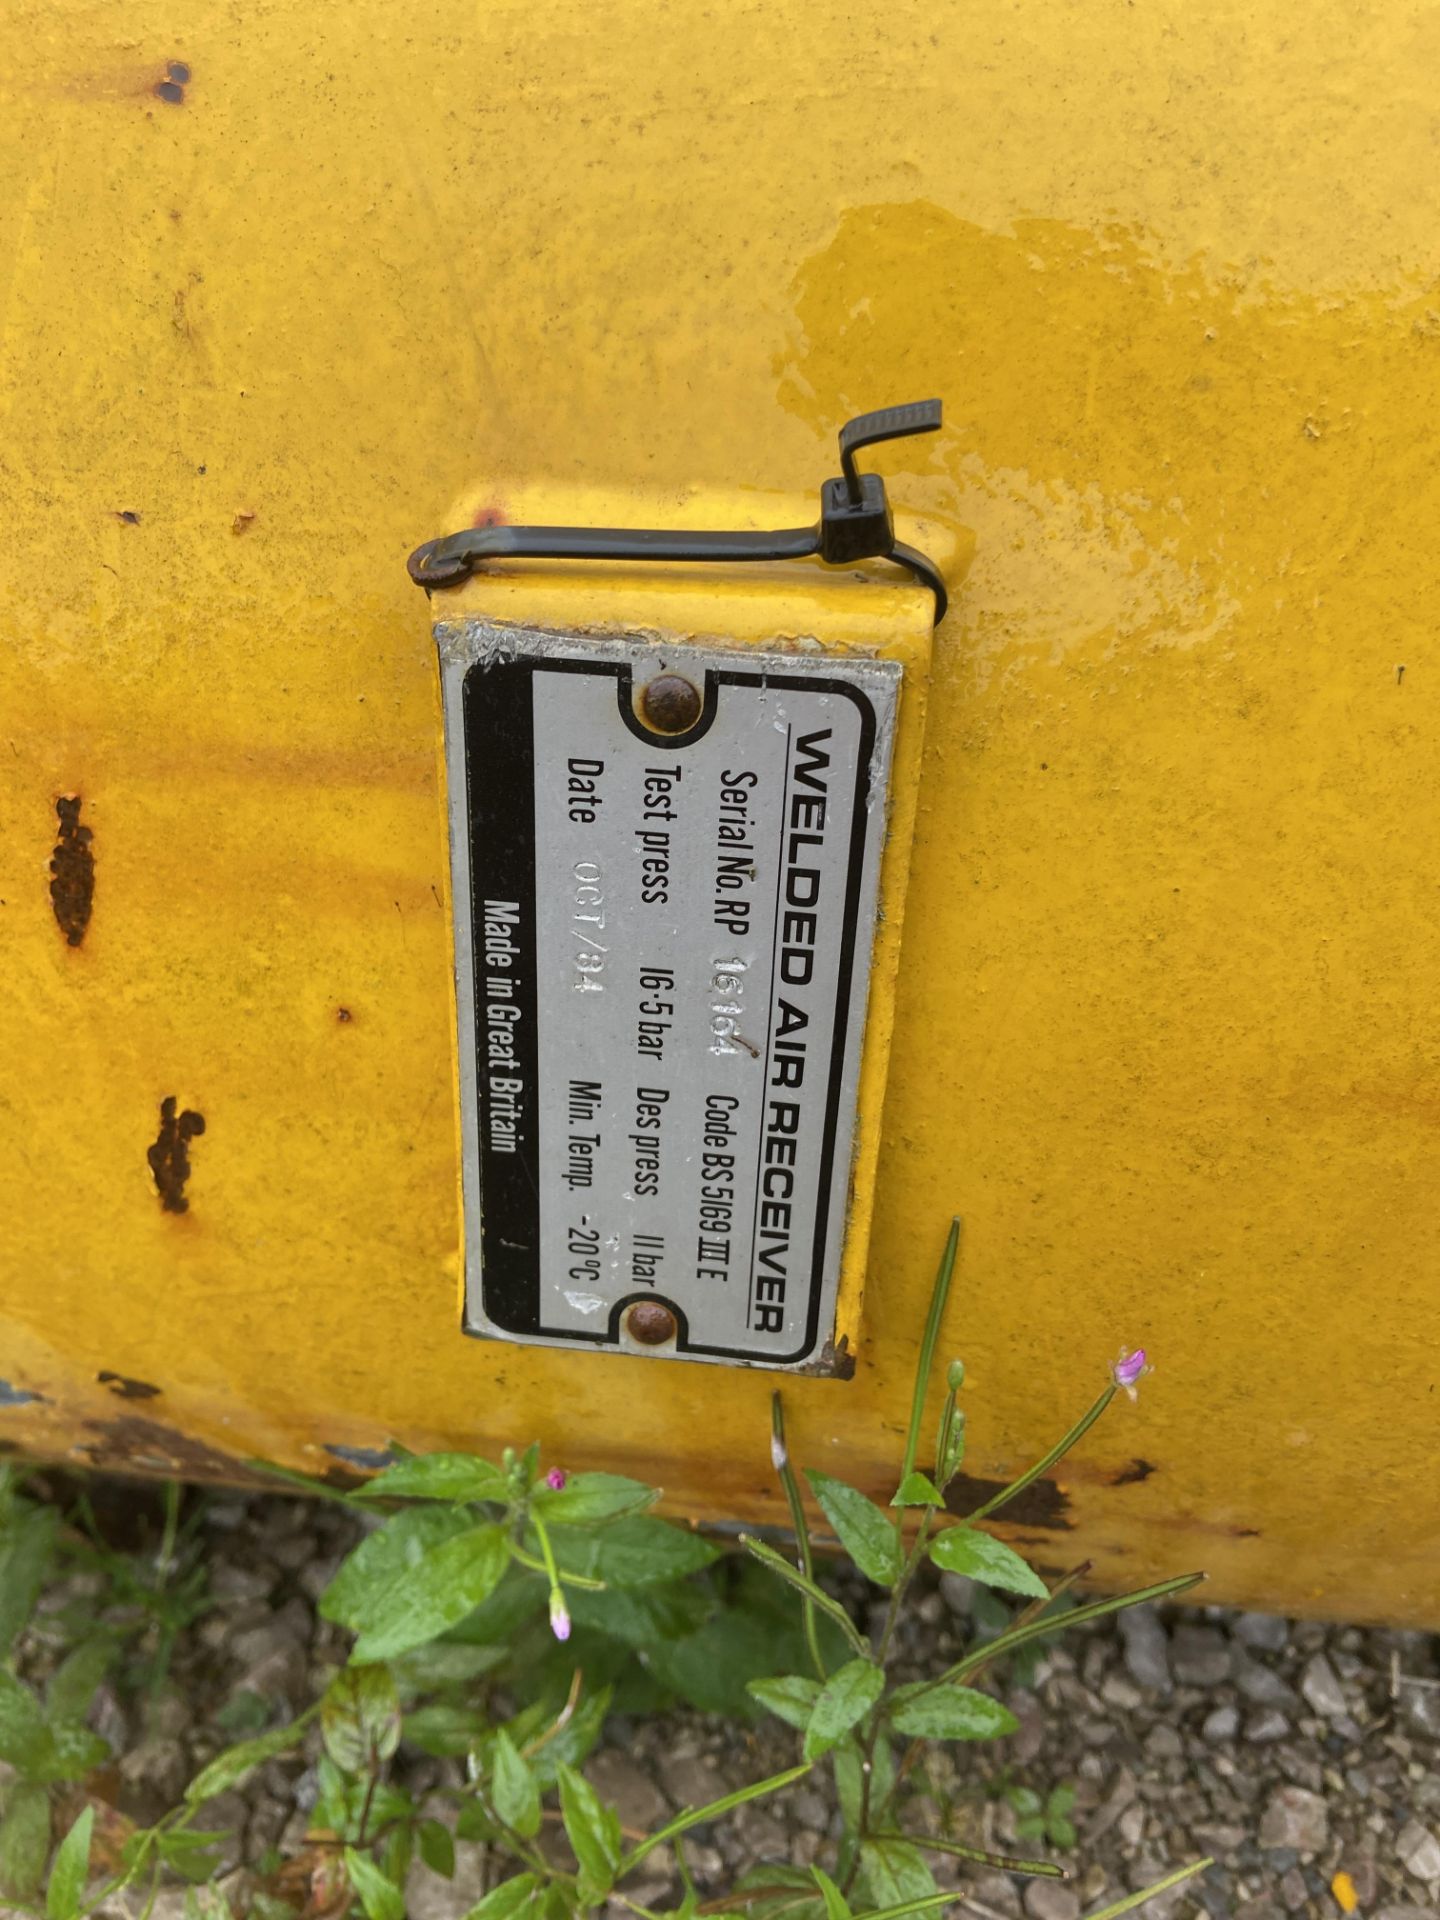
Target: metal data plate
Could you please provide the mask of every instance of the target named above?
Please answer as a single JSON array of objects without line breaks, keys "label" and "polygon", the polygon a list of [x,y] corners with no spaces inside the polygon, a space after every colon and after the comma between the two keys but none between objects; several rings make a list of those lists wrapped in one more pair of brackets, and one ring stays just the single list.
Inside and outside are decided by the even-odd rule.
[{"label": "metal data plate", "polygon": [[[472,622],[439,627],[446,725],[457,966],[467,1252],[467,1331],[507,1338],[783,1368],[814,1362],[833,1335],[899,668],[894,662],[584,639]],[[666,672],[704,692],[700,716],[682,736],[653,732],[640,719],[645,685]]]}]

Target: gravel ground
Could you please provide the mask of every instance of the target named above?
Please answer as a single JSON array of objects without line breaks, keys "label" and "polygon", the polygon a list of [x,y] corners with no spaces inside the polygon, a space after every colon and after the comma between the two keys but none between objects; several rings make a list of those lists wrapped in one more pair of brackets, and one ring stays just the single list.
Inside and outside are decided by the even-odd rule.
[{"label": "gravel ground", "polygon": [[[1071,1920],[1203,1853],[1218,1860],[1206,1876],[1147,1908],[1156,1920],[1280,1920],[1283,1915],[1337,1916],[1353,1908],[1370,1920],[1415,1920],[1440,1905],[1440,1636],[1315,1625],[1219,1610],[1138,1610],[1050,1642],[1030,1686],[1006,1691],[1021,1731],[995,1747],[932,1747],[927,1794],[909,1808],[906,1823],[993,1849],[1036,1850],[1017,1836],[1002,1786],[1074,1787],[1072,1881],[1022,1882],[932,1856],[941,1885],[956,1885],[961,1910],[984,1920]],[[168,1686],[141,1715],[104,1692],[94,1722],[118,1752],[117,1800],[133,1818],[152,1818],[173,1803],[200,1763],[237,1735],[216,1729],[214,1714],[249,1693],[276,1713],[305,1706],[344,1656],[345,1636],[315,1617],[314,1604],[357,1531],[346,1510],[287,1498],[224,1496],[210,1499],[202,1515],[214,1605],[177,1645]],[[615,1719],[586,1771],[618,1803],[624,1824],[640,1828],[794,1761],[799,1736],[770,1719],[751,1729],[688,1711],[646,1720]],[[741,1871],[763,1861],[811,1862],[837,1822],[828,1784],[818,1777],[779,1801],[745,1808],[691,1845],[692,1868],[703,1894],[723,1892]],[[314,1769],[304,1753],[268,1764],[242,1791],[210,1804],[203,1825],[234,1828],[245,1859],[301,1843],[315,1790]],[[945,1664],[970,1632],[968,1583],[947,1575],[918,1598],[898,1658],[915,1676]],[[406,1893],[411,1920],[463,1915],[480,1891],[463,1864],[453,1884],[417,1865]],[[434,1790],[451,1764],[401,1753],[397,1776],[420,1795]],[[155,1920],[179,1920],[184,1897],[162,1894]],[[670,1886],[659,1874],[636,1898],[664,1903]]]}]

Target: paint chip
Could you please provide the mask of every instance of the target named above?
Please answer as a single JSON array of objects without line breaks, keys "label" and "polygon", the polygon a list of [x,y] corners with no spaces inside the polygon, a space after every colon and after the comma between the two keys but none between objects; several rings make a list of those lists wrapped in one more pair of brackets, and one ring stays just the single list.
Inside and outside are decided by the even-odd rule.
[{"label": "paint chip", "polygon": [[191,1140],[205,1133],[205,1120],[201,1113],[187,1109],[177,1114],[177,1099],[168,1095],[161,1102],[159,1135],[147,1151],[147,1158],[163,1208],[167,1212],[182,1214],[188,1211],[189,1202],[183,1192],[191,1171],[188,1147]]},{"label": "paint chip", "polygon": [[78,794],[57,796],[55,807],[59,823],[58,837],[50,861],[50,892],[55,919],[69,946],[78,948],[84,939],[93,910],[95,861],[92,848],[93,834],[89,827],[80,824],[81,798]]}]

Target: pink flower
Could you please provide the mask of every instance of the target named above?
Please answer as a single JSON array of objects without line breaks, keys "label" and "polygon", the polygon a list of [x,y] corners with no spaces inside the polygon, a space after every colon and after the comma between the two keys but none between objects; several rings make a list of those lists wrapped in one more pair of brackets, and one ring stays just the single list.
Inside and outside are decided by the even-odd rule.
[{"label": "pink flower", "polygon": [[571,1632],[571,1620],[566,1608],[562,1592],[557,1588],[551,1590],[549,1601],[549,1615],[552,1631],[557,1640],[563,1642],[568,1640]]},{"label": "pink flower", "polygon": [[1136,1387],[1139,1381],[1154,1369],[1148,1362],[1145,1349],[1122,1348],[1119,1358],[1110,1367],[1111,1376],[1116,1386],[1123,1389],[1133,1401],[1137,1399]]},{"label": "pink flower", "polygon": [[565,1471],[557,1467],[549,1470],[545,1476],[545,1484],[554,1491],[562,1490],[566,1486],[567,1478]]}]

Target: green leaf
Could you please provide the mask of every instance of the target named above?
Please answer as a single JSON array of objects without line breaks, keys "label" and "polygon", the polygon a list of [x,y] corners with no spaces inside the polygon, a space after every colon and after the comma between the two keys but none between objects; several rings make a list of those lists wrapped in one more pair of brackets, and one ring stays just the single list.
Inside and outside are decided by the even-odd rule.
[{"label": "green leaf", "polygon": [[510,1482],[502,1470],[483,1459],[468,1454],[443,1452],[403,1459],[386,1468],[356,1491],[366,1497],[398,1497],[456,1502],[507,1501]]},{"label": "green leaf", "polygon": [[57,1851],[46,1890],[46,1920],[77,1920],[81,1907],[81,1901],[88,1874],[91,1835],[94,1823],[94,1807],[88,1804],[75,1821]]},{"label": "green leaf", "polygon": [[321,1601],[321,1612],[359,1634],[351,1659],[361,1663],[382,1660],[439,1637],[473,1610],[498,1584],[510,1560],[504,1530],[497,1524],[473,1525],[463,1512],[438,1506],[407,1509],[363,1544],[341,1570]]},{"label": "green leaf", "polygon": [[84,1721],[96,1693],[115,1657],[116,1647],[114,1640],[105,1635],[90,1640],[79,1646],[63,1661],[50,1680],[46,1692],[47,1714],[51,1721]]},{"label": "green leaf", "polygon": [[1061,1814],[1048,1819],[1048,1837],[1052,1845],[1058,1848],[1068,1850],[1076,1846],[1078,1839],[1077,1832],[1072,1822]]},{"label": "green leaf", "polygon": [[792,1675],[749,1681],[747,1691],[769,1711],[790,1725],[802,1731],[807,1729],[821,1691],[820,1682],[802,1676]]},{"label": "green leaf", "polygon": [[[550,1735],[529,1761],[543,1790],[556,1785],[563,1767],[577,1767],[590,1753],[598,1742],[610,1709],[612,1689],[603,1685],[582,1699],[579,1706],[556,1732]],[[555,1715],[547,1716],[550,1726],[554,1725]]]},{"label": "green leaf", "polygon": [[1040,1599],[1049,1598],[1049,1589],[1020,1556],[993,1536],[967,1526],[954,1526],[941,1533],[930,1545],[929,1552],[932,1562],[944,1570],[964,1575],[984,1585]]},{"label": "green leaf", "polygon": [[0,1890],[18,1900],[29,1901],[38,1889],[43,1878],[50,1845],[50,1815],[48,1794],[43,1786],[35,1782],[20,1780],[12,1788],[0,1830]]},{"label": "green leaf", "polygon": [[406,1714],[403,1723],[403,1736],[406,1742],[437,1758],[462,1758],[482,1743],[490,1728],[483,1714],[473,1709],[452,1703],[439,1702]]},{"label": "green leaf", "polygon": [[946,1682],[927,1686],[922,1683],[898,1688],[887,1703],[887,1717],[897,1732],[910,1736],[938,1739],[992,1739],[1015,1732],[1018,1724],[1013,1714],[1000,1703],[984,1693],[954,1683]]},{"label": "green leaf", "polygon": [[879,1908],[933,1896],[936,1890],[934,1880],[918,1849],[908,1841],[892,1839],[883,1840],[871,1839],[862,1843],[857,1883],[863,1894],[863,1905]]},{"label": "green leaf", "polygon": [[59,1524],[59,1515],[54,1509],[17,1500],[0,1535],[0,1659],[4,1659],[29,1618],[49,1568]]},{"label": "green leaf", "polygon": [[236,1786],[261,1764],[296,1745],[303,1736],[307,1725],[317,1711],[317,1706],[285,1726],[253,1739],[236,1744],[222,1751],[185,1788],[184,1800],[189,1805],[197,1805]]},{"label": "green leaf", "polygon": [[495,1809],[503,1821],[523,1838],[531,1838],[538,1832],[541,1820],[540,1795],[536,1779],[503,1727],[495,1738],[492,1788]]},{"label": "green leaf", "polygon": [[418,1850],[423,1863],[433,1872],[447,1879],[453,1879],[456,1862],[454,1837],[448,1827],[438,1820],[426,1819],[420,1822],[417,1829]]},{"label": "green leaf", "polygon": [[376,1773],[383,1762],[395,1753],[400,1740],[401,1716],[399,1699],[392,1675],[385,1665],[352,1665],[336,1674],[321,1699],[321,1726],[325,1748],[339,1768],[350,1773]]},{"label": "green leaf", "polygon": [[602,1803],[591,1784],[572,1768],[564,1764],[557,1769],[563,1822],[582,1874],[582,1884],[592,1905],[605,1897],[612,1885],[622,1857],[620,1825],[616,1814]]},{"label": "green leaf", "polygon": [[815,1704],[806,1732],[804,1758],[813,1761],[831,1749],[873,1706],[884,1689],[884,1674],[871,1660],[858,1658],[846,1664],[826,1682]]},{"label": "green leaf", "polygon": [[358,1894],[367,1920],[406,1920],[405,1897],[400,1887],[390,1880],[370,1858],[353,1847],[346,1846],[344,1853],[345,1865],[352,1885]]},{"label": "green leaf", "polygon": [[49,1729],[47,1737],[47,1751],[34,1767],[34,1777],[51,1783],[81,1780],[109,1757],[111,1749],[105,1740],[82,1726],[62,1723]]},{"label": "green leaf", "polygon": [[510,1655],[506,1646],[482,1646],[445,1640],[432,1642],[396,1657],[388,1664],[398,1687],[408,1692],[420,1692],[439,1687],[469,1682],[502,1665]]},{"label": "green leaf", "polygon": [[632,1479],[606,1473],[576,1473],[569,1478],[564,1488],[557,1490],[542,1486],[532,1496],[533,1507],[547,1526],[589,1526],[650,1507],[660,1496],[659,1490]]},{"label": "green leaf", "polygon": [[594,1534],[562,1532],[555,1541],[556,1557],[562,1571],[593,1576],[603,1581],[607,1588],[632,1589],[678,1581],[713,1564],[720,1551],[698,1533],[644,1513],[622,1518]]},{"label": "green leaf", "polygon": [[352,1627],[357,1610],[387,1593],[393,1584],[407,1582],[417,1565],[437,1547],[473,1529],[474,1517],[461,1510],[437,1506],[406,1509],[372,1532],[346,1557],[318,1603],[321,1617]]},{"label": "green leaf", "polygon": [[38,1701],[32,1691],[7,1671],[0,1670],[0,1759],[15,1767],[23,1774],[34,1774],[52,1751],[52,1741]]},{"label": "green leaf", "polygon": [[859,1570],[877,1584],[892,1586],[901,1569],[902,1552],[895,1525],[878,1506],[858,1490],[841,1481],[814,1470],[806,1470],[806,1478],[828,1521]]},{"label": "green leaf", "polygon": [[830,1877],[817,1865],[812,1865],[811,1872],[823,1895],[827,1920],[852,1920],[852,1911],[842,1892]]},{"label": "green leaf", "polygon": [[815,1881],[810,1871],[781,1864],[764,1864],[747,1871],[735,1885],[734,1894],[745,1896],[743,1902],[737,1900],[737,1906],[749,1920],[827,1920],[825,1904],[817,1894]]},{"label": "green leaf", "polygon": [[502,1882],[492,1890],[464,1916],[464,1920],[516,1920],[530,1905],[542,1882],[536,1874],[527,1872],[516,1875]]},{"label": "green leaf", "polygon": [[913,1470],[906,1478],[890,1502],[891,1507],[927,1506],[944,1507],[943,1498],[931,1480],[925,1474]]},{"label": "green leaf", "polygon": [[[864,1785],[863,1758],[858,1742],[852,1737],[844,1740],[834,1749],[832,1757],[840,1806],[846,1830],[852,1836],[858,1833]],[[882,1738],[875,1743],[872,1759],[870,1817],[872,1825],[885,1806],[896,1784],[896,1769],[893,1749],[888,1741]]]}]

